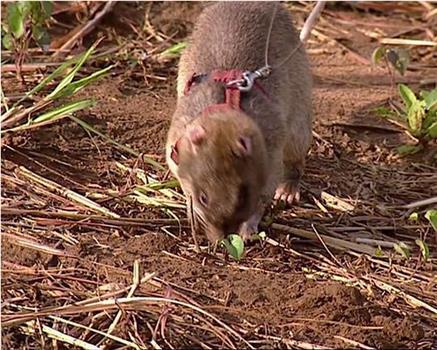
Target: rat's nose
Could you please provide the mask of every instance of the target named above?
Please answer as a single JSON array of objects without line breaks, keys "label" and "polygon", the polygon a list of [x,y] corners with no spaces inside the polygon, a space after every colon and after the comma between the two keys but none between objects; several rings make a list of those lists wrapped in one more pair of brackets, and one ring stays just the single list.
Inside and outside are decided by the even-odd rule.
[{"label": "rat's nose", "polygon": [[224,238],[224,231],[221,230],[214,226],[211,225],[207,227],[206,232],[207,237],[210,242],[214,243]]}]

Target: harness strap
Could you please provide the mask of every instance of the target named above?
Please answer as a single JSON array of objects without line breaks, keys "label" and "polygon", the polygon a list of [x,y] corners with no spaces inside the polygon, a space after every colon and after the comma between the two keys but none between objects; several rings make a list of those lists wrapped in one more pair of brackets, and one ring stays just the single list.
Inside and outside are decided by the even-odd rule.
[{"label": "harness strap", "polygon": [[[215,82],[221,83],[225,85],[225,99],[224,103],[211,105],[204,110],[204,114],[224,107],[228,107],[232,109],[241,109],[241,93],[249,90],[242,90],[238,84],[240,82],[244,79],[244,71],[237,69],[230,70],[213,70],[210,75],[212,80]],[[194,73],[187,82],[184,89],[184,95],[188,95],[192,87],[193,86],[201,82],[207,78],[209,74],[198,74]],[[269,96],[258,81],[254,79],[253,86],[262,92],[261,93],[269,99]]]},{"label": "harness strap", "polygon": [[[222,108],[226,106],[235,109],[241,109],[241,93],[236,84],[228,85],[230,82],[238,80],[242,78],[243,72],[242,70],[235,69],[231,70],[216,70],[212,71],[210,75],[212,80],[215,82],[222,83],[225,85],[225,99],[224,103],[208,106],[204,112],[209,111],[218,107]],[[194,85],[199,83],[208,76],[205,74],[196,74],[194,73],[187,82],[184,90],[184,94],[188,95],[191,89]]]},{"label": "harness strap", "polygon": [[239,88],[235,85],[226,85],[229,83],[236,80],[241,79],[243,71],[234,69],[234,70],[223,71],[217,70],[213,71],[211,75],[214,82],[220,82],[226,84],[225,91],[225,100],[224,104],[228,106],[233,109],[241,109],[240,102],[241,104],[241,92]]}]

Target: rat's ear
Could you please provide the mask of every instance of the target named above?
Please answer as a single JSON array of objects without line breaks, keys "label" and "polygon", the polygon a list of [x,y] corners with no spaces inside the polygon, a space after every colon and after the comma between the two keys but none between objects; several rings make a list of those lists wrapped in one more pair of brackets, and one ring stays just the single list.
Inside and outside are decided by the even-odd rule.
[{"label": "rat's ear", "polygon": [[171,150],[170,157],[176,165],[179,165],[179,152],[178,147],[179,139],[175,144],[171,146]]},{"label": "rat's ear", "polygon": [[203,126],[197,125],[189,127],[188,131],[188,137],[190,141],[193,145],[198,146],[204,142],[206,138],[206,131]]},{"label": "rat's ear", "polygon": [[252,154],[252,141],[250,137],[246,136],[239,136],[237,140],[236,145],[234,149],[234,153],[239,157],[244,157],[248,156]]}]

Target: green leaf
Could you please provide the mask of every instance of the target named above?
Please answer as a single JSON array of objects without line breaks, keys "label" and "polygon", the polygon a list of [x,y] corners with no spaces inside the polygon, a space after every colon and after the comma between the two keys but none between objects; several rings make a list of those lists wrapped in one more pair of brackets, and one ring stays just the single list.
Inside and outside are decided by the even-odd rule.
[{"label": "green leaf", "polygon": [[390,109],[386,107],[382,106],[376,108],[372,111],[376,114],[381,117],[386,118],[392,117],[394,114],[394,112]]},{"label": "green leaf", "polygon": [[224,245],[228,252],[234,259],[238,260],[242,257],[244,250],[244,242],[242,238],[239,235],[235,234],[231,234],[225,239],[221,241],[223,245]]},{"label": "green leaf", "polygon": [[38,127],[38,124],[44,125],[48,123],[54,122],[64,117],[68,116],[71,118],[75,118],[71,114],[76,111],[90,107],[94,105],[94,101],[88,100],[83,100],[81,101],[76,101],[59,107],[48,112],[42,114],[35,118],[31,120],[27,123],[10,129],[3,129],[0,133],[14,132],[26,130],[31,128]]},{"label": "green leaf", "polygon": [[426,116],[424,119],[422,127],[425,130],[429,128],[434,122],[437,122],[437,110],[429,110],[428,112],[427,110]]},{"label": "green leaf", "polygon": [[45,18],[46,19],[47,19],[51,16],[53,8],[53,2],[51,1],[41,1],[42,13],[44,14]]},{"label": "green leaf", "polygon": [[376,257],[384,257],[384,253],[381,247],[380,248],[379,244],[375,251],[375,253],[374,253]]},{"label": "green leaf", "polygon": [[86,52],[81,55],[78,61],[74,67],[67,75],[58,85],[48,96],[49,99],[56,99],[65,87],[69,85],[75,76],[78,71],[87,60],[94,51],[95,49],[95,45],[91,46]]},{"label": "green leaf", "polygon": [[255,241],[256,240],[265,240],[267,237],[265,232],[263,230],[262,232],[252,235],[251,239]]},{"label": "green leaf", "polygon": [[377,65],[382,58],[386,55],[386,51],[387,51],[385,47],[379,47],[375,49],[372,54],[371,60],[374,65]]},{"label": "green leaf", "polygon": [[429,250],[429,248],[427,244],[423,241],[419,239],[416,239],[415,242],[419,247],[421,251],[421,253],[424,259],[424,261],[426,261],[428,260],[430,255]]},{"label": "green leaf", "polygon": [[113,64],[99,71],[95,72],[90,75],[79,80],[71,83],[60,92],[57,97],[64,97],[73,95],[86,86],[104,76],[109,70],[113,68]]},{"label": "green leaf", "polygon": [[50,1],[31,1],[31,13],[32,21],[34,24],[41,25],[50,17],[52,9],[52,2]]},{"label": "green leaf", "polygon": [[27,15],[31,14],[34,1],[29,1],[23,0],[25,1],[18,1],[18,5],[22,14],[24,19]]},{"label": "green leaf", "polygon": [[165,50],[158,56],[163,57],[174,57],[180,55],[184,48],[185,50],[186,46],[186,43],[184,42],[179,42],[181,43],[176,44]]},{"label": "green leaf", "polygon": [[41,15],[41,2],[39,1],[29,1],[30,5],[30,13],[32,18],[32,22],[35,23],[39,23],[39,22]]},{"label": "green leaf", "polygon": [[432,124],[432,125],[428,127],[426,131],[428,135],[432,138],[437,138],[437,121]]},{"label": "green leaf", "polygon": [[221,242],[221,243],[226,249],[229,254],[233,257],[237,259],[238,254],[235,247],[230,243],[228,239],[223,239]]},{"label": "green leaf", "polygon": [[64,73],[66,69],[75,64],[82,58],[83,54],[79,55],[66,62],[57,67],[53,72],[44,79],[28,93],[28,96],[34,95],[44,88],[44,87],[56,78]]},{"label": "green leaf", "polygon": [[81,59],[84,54],[85,53],[82,54],[77,56],[71,59],[57,67],[54,71],[45,78],[37,85],[32,89],[26,93],[24,97],[17,101],[12,107],[12,108],[17,106],[23,101],[30,96],[32,96],[36,94],[44,88],[52,81],[56,78],[64,73],[68,68],[74,64],[75,64]]},{"label": "green leaf", "polygon": [[410,251],[408,247],[405,243],[401,242],[397,243],[399,244],[394,244],[394,246],[393,246],[395,251],[402,256],[407,259],[411,256]]},{"label": "green leaf", "polygon": [[431,224],[431,225],[437,233],[437,210],[433,209],[431,209],[426,212],[425,217]]},{"label": "green leaf", "polygon": [[7,33],[2,37],[2,46],[6,49],[8,50],[12,50],[14,47],[14,40],[11,34]]},{"label": "green leaf", "polygon": [[407,116],[408,125],[410,129],[411,132],[416,135],[420,134],[420,133],[422,126],[423,120],[426,114],[424,109],[424,105],[423,101],[415,101],[410,107],[408,111]]},{"label": "green leaf", "polygon": [[419,218],[419,216],[417,212],[412,212],[414,213],[411,213],[408,219],[411,222],[418,222]]},{"label": "green leaf", "polygon": [[36,24],[32,24],[32,36],[35,41],[39,46],[43,48],[48,45],[50,44],[50,38],[49,34],[46,29]]},{"label": "green leaf", "polygon": [[417,101],[416,97],[413,91],[407,86],[403,84],[400,84],[399,87],[399,93],[404,103],[407,108],[407,112],[413,104],[414,103]]},{"label": "green leaf", "polygon": [[437,89],[435,89],[429,92],[422,92],[422,95],[424,99],[426,109],[429,110],[437,104]]},{"label": "green leaf", "polygon": [[41,115],[40,115],[29,122],[32,125],[48,121],[49,120],[59,119],[59,118],[75,112],[79,110],[87,108],[93,106],[95,103],[91,100],[83,100],[79,101],[75,101],[52,110]]},{"label": "green leaf", "polygon": [[12,2],[8,4],[8,25],[9,31],[15,38],[19,39],[24,33],[25,27],[24,28],[25,22],[24,24],[25,17],[22,11],[22,4],[19,2]]},{"label": "green leaf", "polygon": [[422,150],[424,146],[420,145],[401,145],[396,148],[396,152],[400,155],[404,155],[415,154]]}]

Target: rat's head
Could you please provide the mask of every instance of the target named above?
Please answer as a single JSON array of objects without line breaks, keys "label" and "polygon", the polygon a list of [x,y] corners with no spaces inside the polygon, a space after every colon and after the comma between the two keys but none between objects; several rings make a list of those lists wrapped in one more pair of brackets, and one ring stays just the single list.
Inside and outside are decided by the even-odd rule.
[{"label": "rat's head", "polygon": [[173,167],[177,165],[177,175],[187,196],[191,196],[195,219],[205,231],[209,240],[213,242],[223,238],[228,234],[236,232],[241,224],[245,221],[255,212],[262,191],[266,183],[267,171],[267,157],[264,138],[255,122],[242,112],[235,110],[224,110],[200,116],[187,126],[184,134],[173,148],[172,155],[169,161],[174,162]]}]

